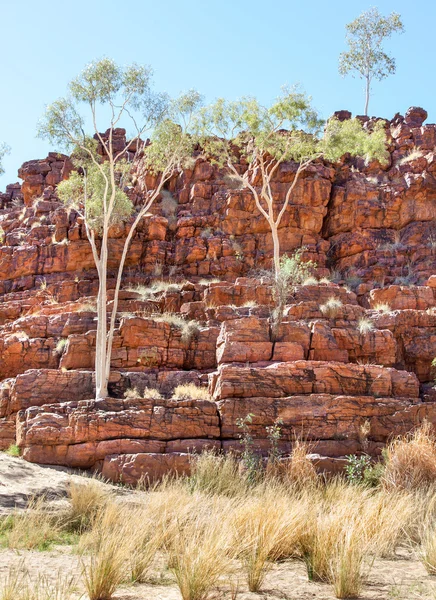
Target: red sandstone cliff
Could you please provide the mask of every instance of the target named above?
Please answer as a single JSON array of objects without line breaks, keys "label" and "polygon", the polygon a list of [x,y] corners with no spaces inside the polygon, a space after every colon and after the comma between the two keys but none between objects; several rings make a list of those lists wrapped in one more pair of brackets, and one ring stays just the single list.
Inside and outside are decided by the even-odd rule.
[{"label": "red sandstone cliff", "polygon": [[[26,460],[99,469],[108,477],[132,482],[145,472],[156,476],[170,469],[188,470],[188,450],[212,446],[226,449],[238,447],[236,419],[254,413],[253,430],[259,448],[266,448],[266,427],[280,417],[283,422],[283,447],[286,451],[294,434],[314,439],[316,452],[333,458],[362,450],[359,429],[364,421],[370,420],[369,451],[375,455],[392,434],[404,432],[425,417],[436,424],[436,393],[433,389],[431,362],[436,354],[436,125],[423,125],[425,110],[411,108],[404,117],[398,115],[389,123],[390,165],[384,168],[345,157],[339,165],[315,164],[301,177],[280,227],[282,253],[305,245],[307,257],[316,261],[318,279],[331,274],[334,281],[301,286],[289,300],[277,339],[272,339],[269,320],[272,297],[269,284],[249,277],[254,268],[270,267],[273,246],[266,221],[259,215],[249,192],[232,189],[219,169],[198,155],[193,169],[172,180],[164,197],[138,230],[131,246],[124,276],[124,289],[171,277],[174,286],[145,294],[123,290],[112,359],[111,399],[91,402],[95,320],[92,302],[96,292],[96,273],[81,219],[57,202],[56,186],[73,168],[67,156],[50,153],[46,160],[25,162],[19,172],[24,184],[10,186],[0,197],[0,354],[0,446],[4,448],[17,439]],[[173,387],[188,380],[206,386],[208,381],[212,400],[171,400]],[[179,327],[155,316],[169,311],[199,323],[188,338]],[[279,202],[285,185],[294,177],[295,165],[286,163],[279,168],[273,188]],[[115,270],[127,225],[111,231],[110,252]],[[146,387],[159,388],[163,399],[121,398],[128,387],[142,392]],[[133,200],[140,195],[145,174],[140,162],[134,165],[136,182],[129,192]],[[333,296],[343,303],[336,311],[328,312],[321,306]],[[369,318],[374,327],[362,332],[358,322]]]}]

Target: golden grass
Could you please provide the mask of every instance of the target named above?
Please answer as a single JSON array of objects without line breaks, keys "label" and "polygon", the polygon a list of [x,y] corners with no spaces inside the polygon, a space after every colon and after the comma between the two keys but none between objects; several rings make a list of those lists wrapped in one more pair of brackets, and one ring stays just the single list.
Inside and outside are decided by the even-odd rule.
[{"label": "golden grass", "polygon": [[191,476],[190,482],[193,489],[213,495],[225,495],[231,497],[239,495],[247,489],[248,483],[246,475],[242,471],[240,461],[232,454],[220,454],[213,450],[208,450],[192,457]]},{"label": "golden grass", "polygon": [[0,586],[0,600],[69,600],[74,597],[77,597],[77,585],[74,576],[64,575],[60,571],[54,580],[47,577],[39,575],[35,580],[31,580],[23,560],[18,565],[14,565],[10,567]]},{"label": "golden grass", "polygon": [[388,489],[418,489],[436,482],[436,437],[432,425],[425,420],[422,425],[410,434],[396,439],[389,444],[385,452],[385,460],[386,464],[383,477],[383,484]]},{"label": "golden grass", "polygon": [[211,400],[211,397],[207,389],[208,388],[200,387],[192,383],[188,383],[177,386],[174,390],[172,396],[173,399],[180,400],[194,399],[197,400]]},{"label": "golden grass", "polygon": [[231,544],[232,534],[228,524],[227,514],[231,510],[228,502],[224,505],[216,501],[209,503],[205,502],[203,506],[177,527],[167,548],[170,569],[173,572],[183,600],[206,600],[222,576],[231,572],[234,555]]},{"label": "golden grass", "polygon": [[109,499],[109,493],[104,485],[95,479],[91,479],[83,483],[71,482],[69,488],[69,493],[70,507],[66,517],[68,525],[71,529],[80,533],[90,529],[99,511],[101,511]]},{"label": "golden grass", "polygon": [[[82,537],[79,549],[82,553],[82,579],[90,600],[110,600],[113,594],[125,577],[125,566],[127,553],[126,538],[123,526],[122,512],[116,503],[110,503],[101,511],[97,515],[94,521],[92,529]],[[88,551],[89,556],[83,556],[84,551]]]}]

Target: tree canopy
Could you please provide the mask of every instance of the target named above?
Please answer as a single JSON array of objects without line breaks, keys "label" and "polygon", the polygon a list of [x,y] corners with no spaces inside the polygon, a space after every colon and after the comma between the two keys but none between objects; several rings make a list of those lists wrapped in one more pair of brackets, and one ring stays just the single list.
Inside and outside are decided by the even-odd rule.
[{"label": "tree canopy", "polygon": [[346,40],[350,50],[341,53],[339,60],[339,71],[342,76],[353,73],[366,80],[366,90],[365,115],[367,115],[371,84],[373,79],[381,81],[396,71],[396,63],[394,58],[385,52],[383,45],[384,41],[396,32],[404,32],[404,27],[399,14],[394,12],[385,17],[380,14],[377,8],[372,7],[346,26],[347,33]]}]

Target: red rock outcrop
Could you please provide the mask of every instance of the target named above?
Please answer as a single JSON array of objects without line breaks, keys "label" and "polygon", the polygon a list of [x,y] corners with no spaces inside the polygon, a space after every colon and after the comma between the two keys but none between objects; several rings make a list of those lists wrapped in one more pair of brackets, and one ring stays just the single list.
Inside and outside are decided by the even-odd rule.
[{"label": "red rock outcrop", "polygon": [[[258,212],[250,192],[233,189],[223,172],[199,155],[193,167],[174,178],[135,235],[127,257],[115,334],[110,392],[113,397],[96,402],[92,399],[97,277],[83,223],[75,211],[66,209],[56,198],[56,184],[68,177],[72,167],[69,157],[51,152],[45,160],[26,162],[18,172],[24,183],[10,185],[0,199],[0,449],[17,441],[26,460],[97,469],[110,479],[133,483],[143,476],[154,478],[172,470],[189,472],[189,451],[208,448],[239,449],[237,419],[253,413],[252,432],[260,452],[268,452],[266,427],[281,419],[283,424],[282,450],[288,451],[296,434],[306,436],[319,454],[335,458],[363,450],[359,427],[368,420],[371,429],[364,448],[375,456],[391,436],[410,430],[425,417],[436,424],[436,396],[432,363],[436,352],[436,125],[423,125],[427,113],[414,106],[402,117],[397,114],[387,127],[391,160],[386,168],[345,157],[337,164],[314,163],[300,178],[278,232],[283,254],[305,245],[305,258],[317,262],[315,277],[290,292],[280,326],[273,327],[274,292],[270,280],[263,271],[271,266],[272,241],[266,222]],[[116,269],[129,224],[125,223],[110,230],[108,288],[114,289]],[[209,377],[211,400],[173,399],[173,390],[178,384],[190,382],[205,388]],[[278,206],[295,174],[296,164],[281,164],[272,186]],[[136,183],[128,192],[134,203],[141,201],[145,181],[151,182],[139,158],[133,165]],[[158,388],[161,399],[147,398],[147,388]],[[118,129],[115,142],[121,149],[126,131]],[[343,110],[340,119],[351,117]]]}]

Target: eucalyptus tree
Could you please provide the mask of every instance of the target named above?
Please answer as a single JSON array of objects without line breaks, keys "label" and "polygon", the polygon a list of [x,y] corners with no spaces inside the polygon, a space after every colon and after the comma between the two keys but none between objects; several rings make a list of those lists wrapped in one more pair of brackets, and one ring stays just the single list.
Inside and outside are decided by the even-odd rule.
[{"label": "eucalyptus tree", "polygon": [[[133,64],[126,67],[119,66],[112,60],[106,58],[89,64],[79,76],[70,82],[68,97],[60,98],[48,106],[39,127],[39,135],[71,150],[76,167],[68,179],[57,186],[59,198],[66,204],[75,208],[83,220],[98,275],[97,321],[95,368],[97,398],[107,397],[111,356],[122,275],[130,243],[138,226],[160,194],[166,182],[180,169],[192,154],[195,142],[189,133],[193,114],[200,102],[199,93],[191,91],[172,101],[164,94],[153,93],[151,86],[151,68]],[[127,233],[117,270],[114,298],[108,326],[107,301],[108,255],[108,243],[111,227],[121,222],[127,222]],[[144,178],[144,188],[140,205],[135,207],[126,193],[131,167],[129,160],[129,149],[136,149],[136,155],[152,178]],[[126,123],[134,131],[124,147],[115,149],[115,129]],[[110,124],[104,136],[100,133],[99,120],[102,116]],[[144,134],[149,135],[149,140],[143,141]],[[147,187],[147,179],[154,182]],[[88,122],[91,132],[87,133]]]},{"label": "eucalyptus tree", "polygon": [[396,64],[395,59],[384,51],[382,43],[395,32],[403,33],[404,28],[400,15],[394,12],[385,17],[380,14],[377,8],[372,7],[346,26],[347,33],[346,40],[350,49],[340,54],[339,63],[339,71],[342,76],[355,72],[365,81],[365,115],[367,115],[372,80],[376,79],[380,81],[396,71]]},{"label": "eucalyptus tree", "polygon": [[4,174],[3,160],[6,155],[10,152],[10,149],[8,145],[4,143],[0,143],[0,175]]},{"label": "eucalyptus tree", "polygon": [[[273,262],[276,280],[280,273],[280,250],[279,227],[285,212],[292,200],[292,194],[303,172],[318,159],[337,161],[346,153],[372,159],[376,158],[383,162],[388,158],[385,143],[386,136],[383,122],[376,122],[370,130],[365,129],[359,120],[353,119],[342,121],[332,117],[325,125],[311,104],[311,98],[296,89],[285,89],[280,97],[268,107],[263,106],[254,98],[246,98],[232,103],[220,98],[212,105],[201,110],[199,128],[204,149],[220,167],[226,169],[231,177],[242,187],[251,191],[258,210],[267,221],[271,231],[273,244]],[[284,197],[278,201],[275,196],[273,182],[282,164],[291,161],[295,162],[295,174],[284,193]],[[240,157],[245,159],[246,166],[241,164]]]}]

